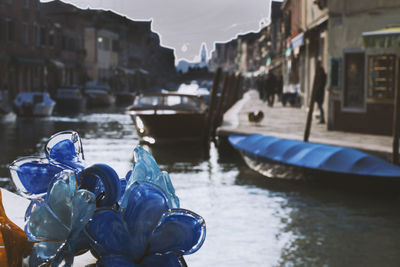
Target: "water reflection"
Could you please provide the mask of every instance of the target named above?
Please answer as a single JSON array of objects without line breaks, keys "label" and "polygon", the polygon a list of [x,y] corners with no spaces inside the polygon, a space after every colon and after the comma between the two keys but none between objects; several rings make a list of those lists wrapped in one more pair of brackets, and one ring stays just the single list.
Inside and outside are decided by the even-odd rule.
[{"label": "water reflection", "polygon": [[276,214],[280,218],[279,233],[276,237],[277,241],[283,240],[279,259],[276,265],[281,266],[378,266],[385,262],[384,266],[397,266],[400,262],[400,257],[397,252],[400,248],[400,243],[397,237],[400,233],[398,226],[400,222],[400,217],[397,211],[400,204],[400,199],[398,195],[390,194],[369,194],[364,192],[342,191],[309,181],[295,181],[265,177],[243,167],[236,177],[236,183],[246,186],[254,186],[267,189],[275,197],[281,197],[286,200],[281,202]]},{"label": "water reflection", "polygon": [[[181,201],[182,207],[195,211],[205,218],[207,225],[207,237],[203,247],[195,254],[186,258],[190,267],[203,266],[381,266],[398,266],[400,262],[399,250],[400,242],[396,237],[400,235],[400,218],[398,210],[400,200],[397,195],[364,193],[340,190],[329,185],[317,184],[312,181],[281,179],[279,174],[290,177],[296,177],[296,170],[275,166],[271,171],[273,178],[267,178],[249,169],[235,151],[212,145],[209,151],[202,150],[201,145],[195,143],[189,144],[166,144],[154,146],[142,145],[151,152],[159,164],[160,168],[169,172],[177,193]],[[132,167],[133,149],[139,142],[130,117],[117,110],[106,112],[88,113],[75,117],[54,117],[43,119],[19,119],[0,123],[0,145],[2,152],[0,156],[0,186],[10,188],[9,175],[6,165],[20,156],[42,153],[43,146],[48,137],[58,131],[73,129],[81,134],[86,161],[88,165],[102,162],[111,165],[122,178]]]},{"label": "water reflection", "polygon": [[202,142],[187,142],[183,143],[175,142],[173,143],[168,143],[149,145],[145,143],[141,143],[142,146],[151,153],[156,158],[159,165],[164,165],[168,168],[176,166],[178,164],[184,164],[194,166],[199,164],[205,161],[209,158],[209,152],[205,150]]}]

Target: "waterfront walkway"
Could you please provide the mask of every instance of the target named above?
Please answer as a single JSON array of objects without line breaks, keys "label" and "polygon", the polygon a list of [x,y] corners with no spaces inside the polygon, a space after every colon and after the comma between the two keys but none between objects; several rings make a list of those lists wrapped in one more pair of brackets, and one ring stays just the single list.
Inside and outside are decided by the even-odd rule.
[{"label": "waterfront walkway", "polygon": [[[287,106],[285,107],[279,102],[275,101],[274,107],[268,107],[267,103],[260,101],[256,90],[250,90],[244,94],[243,98],[236,103],[232,108],[225,113],[222,125],[217,130],[217,135],[224,137],[233,134],[249,134],[258,133],[283,138],[299,140],[303,140],[307,114],[307,109]],[[318,120],[314,116],[312,121],[311,132],[309,139],[310,142],[343,146],[356,148],[362,150],[371,152],[390,160],[392,151],[392,137],[387,136],[360,134],[337,131],[327,131],[327,124],[318,124]],[[258,112],[260,109],[264,114],[264,118],[260,123],[256,123],[248,121],[248,112]],[[319,110],[315,107],[315,114],[319,114]]]}]

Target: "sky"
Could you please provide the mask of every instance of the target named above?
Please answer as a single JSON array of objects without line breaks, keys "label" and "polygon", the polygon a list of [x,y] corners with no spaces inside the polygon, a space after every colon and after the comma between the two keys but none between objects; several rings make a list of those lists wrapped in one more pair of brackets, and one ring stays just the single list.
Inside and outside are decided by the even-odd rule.
[{"label": "sky", "polygon": [[73,4],[81,8],[92,8],[110,10],[134,20],[152,20],[152,30],[160,35],[161,41],[161,45],[167,47],[174,49],[176,62],[182,59],[193,61],[198,61],[202,43],[206,44],[209,58],[214,47],[214,42],[222,42],[230,40],[240,34],[259,30],[261,23],[268,24],[270,13],[270,0],[62,0],[65,2]]}]

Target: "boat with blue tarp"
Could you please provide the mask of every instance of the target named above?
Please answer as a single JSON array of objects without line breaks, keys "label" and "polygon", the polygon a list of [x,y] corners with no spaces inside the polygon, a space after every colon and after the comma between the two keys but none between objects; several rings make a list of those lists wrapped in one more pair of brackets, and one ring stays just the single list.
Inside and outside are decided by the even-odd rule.
[{"label": "boat with blue tarp", "polygon": [[[229,141],[235,149],[240,152],[249,166],[254,169],[262,173],[267,166],[271,167],[271,164],[282,164],[307,170],[328,173],[347,181],[352,180],[348,177],[355,177],[365,181],[375,179],[389,181],[400,181],[400,166],[395,165],[388,162],[381,158],[352,148],[287,139],[270,136],[266,136],[259,134],[253,134],[248,136],[238,135],[233,135],[229,137]],[[321,177],[327,177],[322,175]]]}]

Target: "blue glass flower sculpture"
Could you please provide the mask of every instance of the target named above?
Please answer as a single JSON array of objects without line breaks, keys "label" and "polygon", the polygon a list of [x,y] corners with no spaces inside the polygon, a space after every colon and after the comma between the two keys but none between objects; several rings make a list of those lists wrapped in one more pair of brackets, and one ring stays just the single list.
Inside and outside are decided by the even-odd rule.
[{"label": "blue glass flower sculpture", "polygon": [[19,192],[26,197],[32,199],[25,216],[26,223],[25,231],[29,241],[36,242],[29,260],[31,266],[58,266],[63,262],[65,267],[71,266],[75,255],[90,249],[97,258],[99,266],[186,266],[183,256],[196,252],[202,245],[205,239],[206,231],[205,221],[202,217],[188,210],[182,209],[168,173],[160,170],[154,158],[140,146],[135,147],[135,163],[133,169],[127,173],[125,178],[120,179],[114,169],[105,164],[95,164],[89,167],[85,167],[82,145],[78,133],[71,131],[54,134],[45,145],[45,157],[27,157],[16,160],[10,166],[11,176]]},{"label": "blue glass flower sculpture", "polygon": [[82,189],[78,190],[74,172],[65,170],[55,176],[50,186],[45,199],[36,199],[32,201],[26,212],[25,221],[26,219],[25,231],[29,240],[38,242],[34,246],[29,260],[30,266],[41,266],[41,264],[49,264],[45,266],[58,266],[62,261],[66,262],[64,266],[72,266],[74,255],[81,252],[89,249],[89,245],[85,236],[82,230],[94,213],[96,206],[96,199],[94,194],[86,190]]},{"label": "blue glass flower sculpture", "polygon": [[179,207],[179,202],[167,173],[160,171],[153,157],[139,145],[135,150],[136,162],[125,191],[119,202],[121,206],[119,210],[109,208],[97,210],[87,225],[85,230],[96,255],[99,259],[98,264],[102,266],[184,266],[184,261],[182,256],[194,253],[201,247],[205,239],[206,229],[204,218],[190,211],[174,207]]},{"label": "blue glass flower sculpture", "polygon": [[75,173],[79,187],[93,192],[96,196],[98,206],[113,206],[120,198],[121,194],[121,182],[116,172],[109,166],[105,164],[98,164],[85,168],[83,149],[80,137],[75,131],[63,131],[51,136],[44,148],[45,157],[24,157],[15,161],[9,166],[12,179],[20,194],[30,199],[35,199],[39,197],[43,197],[48,191],[50,183],[54,176],[64,170],[70,170]]}]

